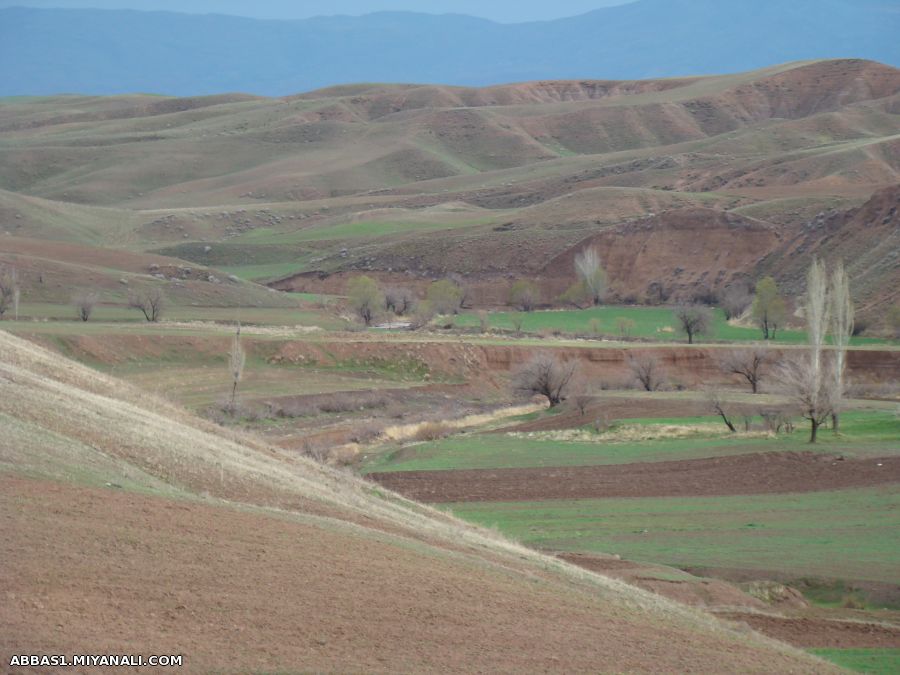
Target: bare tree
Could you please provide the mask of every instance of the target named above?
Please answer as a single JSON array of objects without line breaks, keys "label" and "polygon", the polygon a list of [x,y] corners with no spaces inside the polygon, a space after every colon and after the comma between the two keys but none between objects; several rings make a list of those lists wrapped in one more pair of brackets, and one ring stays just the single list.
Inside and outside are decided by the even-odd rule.
[{"label": "bare tree", "polygon": [[810,443],[816,443],[818,430],[826,422],[832,413],[830,397],[832,389],[824,371],[814,366],[812,352],[785,360],[778,369],[778,378],[785,392],[796,403],[802,417],[810,422]]},{"label": "bare tree", "polygon": [[84,322],[89,321],[94,310],[99,301],[99,297],[97,293],[91,292],[81,292],[74,296],[72,302],[76,310],[79,319]]},{"label": "bare tree", "polygon": [[556,356],[545,353],[541,353],[534,356],[531,360],[516,372],[513,378],[513,387],[515,391],[527,395],[540,395],[546,397],[551,408],[558,406],[565,398],[571,381],[575,373],[576,363],[561,360]]},{"label": "bare tree", "polygon": [[832,429],[835,434],[839,434],[840,415],[846,388],[845,377],[848,343],[854,331],[854,309],[850,291],[849,278],[842,261],[839,261],[833,272],[830,292],[832,328],[832,334],[834,362],[831,369],[832,379],[832,391],[831,395],[832,411]]},{"label": "bare tree", "polygon": [[129,296],[129,307],[140,310],[148,322],[158,322],[161,317],[165,307],[165,297],[161,289],[157,287],[151,287],[141,291],[132,291]]},{"label": "bare tree", "polygon": [[754,319],[762,331],[764,340],[775,339],[778,328],[783,326],[787,318],[787,308],[785,300],[780,296],[775,279],[770,276],[764,278],[757,284],[755,296],[752,305],[752,312]]},{"label": "bare tree", "polygon": [[20,293],[18,281],[18,273],[16,269],[11,267],[0,266],[0,319],[12,307],[17,319],[18,311],[18,299]]},{"label": "bare tree", "polygon": [[750,348],[732,351],[725,355],[720,362],[722,368],[725,372],[742,376],[749,383],[754,394],[759,393],[759,385],[768,367],[774,360],[774,353],[764,346],[757,346]]},{"label": "bare tree", "polygon": [[598,251],[593,246],[575,254],[575,268],[577,276],[583,285],[587,295],[595,305],[601,304],[607,287],[607,277],[602,265]]},{"label": "bare tree", "polygon": [[662,387],[666,379],[666,374],[660,363],[658,358],[650,355],[639,355],[629,354],[629,367],[636,381],[642,386],[645,391],[655,391]]},{"label": "bare tree", "polygon": [[680,330],[687,336],[689,344],[693,344],[695,337],[699,335],[708,335],[712,330],[714,324],[712,310],[708,307],[697,305],[680,305],[674,310],[674,314],[679,326]]},{"label": "bare tree", "polygon": [[722,294],[719,304],[725,315],[726,319],[733,319],[742,315],[753,302],[753,297],[746,283],[736,282],[726,288]]},{"label": "bare tree", "polygon": [[229,407],[231,411],[235,411],[235,402],[238,385],[242,379],[246,358],[245,352],[241,343],[241,328],[240,323],[238,323],[229,354],[229,370],[232,381],[232,389],[230,403]]},{"label": "bare tree", "polygon": [[417,304],[415,295],[410,288],[397,286],[386,289],[384,294],[385,302],[385,309],[399,316],[404,316],[415,310]]},{"label": "bare tree", "polygon": [[779,370],[779,378],[787,393],[799,407],[804,418],[811,422],[810,444],[816,442],[818,429],[832,414],[833,381],[823,357],[825,338],[829,323],[828,283],[824,266],[819,260],[814,260],[808,272],[805,299],[805,313],[809,349],[803,356],[786,361]]},{"label": "bare tree", "polygon": [[720,416],[725,424],[732,433],[736,433],[736,428],[731,419],[733,415],[728,408],[727,404],[722,395],[718,390],[712,389],[707,392],[707,401],[712,412]]}]

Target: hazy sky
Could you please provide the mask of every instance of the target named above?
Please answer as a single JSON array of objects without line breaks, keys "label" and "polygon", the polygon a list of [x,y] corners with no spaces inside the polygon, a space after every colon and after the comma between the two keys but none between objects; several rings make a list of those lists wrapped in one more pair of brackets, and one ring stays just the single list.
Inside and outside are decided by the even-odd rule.
[{"label": "hazy sky", "polygon": [[346,14],[362,14],[385,10],[402,10],[435,13],[458,13],[482,17],[501,22],[515,22],[550,19],[577,15],[606,6],[624,4],[630,0],[479,0],[91,0],[0,0],[0,7],[8,6],[121,9],[159,10],[204,13],[211,12],[261,18],[303,18],[319,15]]}]

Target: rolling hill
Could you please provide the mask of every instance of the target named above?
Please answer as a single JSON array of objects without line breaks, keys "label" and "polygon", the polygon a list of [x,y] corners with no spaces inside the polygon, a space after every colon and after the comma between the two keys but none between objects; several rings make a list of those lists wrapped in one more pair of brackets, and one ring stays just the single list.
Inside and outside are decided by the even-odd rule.
[{"label": "rolling hill", "polygon": [[[340,293],[348,276],[364,272],[413,287],[453,272],[469,275],[478,302],[502,305],[511,279],[525,274],[537,278],[549,303],[573,280],[569,261],[574,250],[593,240],[606,248],[613,299],[643,301],[652,287],[667,286],[674,300],[721,289],[731,281],[771,272],[791,285],[813,249],[830,258],[844,253],[839,246],[818,247],[816,221],[865,218],[859,207],[877,191],[900,184],[900,70],[863,59],[792,63],[734,75],[627,81],[597,80],[542,81],[478,88],[425,85],[344,85],[279,99],[237,94],[184,98],[145,96],[15,98],[0,100],[0,230],[11,238],[0,249],[9,263],[24,240],[37,239],[156,255],[198,266],[219,279],[230,274],[289,290]],[[892,298],[873,289],[888,287],[893,263],[883,239],[896,230],[897,214],[890,207],[878,212],[879,230],[858,226],[853,257],[872,262],[857,293],[871,314]],[[648,251],[640,265],[625,265],[619,255],[637,245]],[[94,283],[83,269],[65,283],[77,287]],[[67,260],[63,246],[54,258],[77,270],[83,255]],[[62,288],[40,295],[66,302]],[[696,236],[709,234],[706,249],[694,246]],[[253,301],[269,305],[276,300],[264,293]],[[237,297],[216,300],[233,306]]]}]

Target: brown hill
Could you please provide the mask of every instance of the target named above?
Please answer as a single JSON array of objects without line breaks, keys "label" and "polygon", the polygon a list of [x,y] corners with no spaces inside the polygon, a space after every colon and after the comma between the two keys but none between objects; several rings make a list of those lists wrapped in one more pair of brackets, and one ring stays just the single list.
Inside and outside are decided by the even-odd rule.
[{"label": "brown hill", "polygon": [[760,273],[772,273],[785,283],[785,287],[796,292],[802,287],[805,271],[812,255],[828,261],[841,259],[845,262],[852,281],[854,295],[860,304],[858,310],[862,316],[871,320],[877,318],[878,308],[897,304],[900,299],[900,184],[879,191],[860,207],[844,211],[823,213],[803,226],[799,232],[788,238],[762,260],[759,266]]},{"label": "brown hill", "polygon": [[[502,301],[503,291],[489,289],[512,276],[541,275],[552,293],[563,280],[566,253],[590,240],[603,244],[607,256],[631,258],[630,242],[673,249],[649,253],[635,268],[607,259],[619,296],[643,298],[651,284],[669,285],[678,294],[755,270],[751,255],[768,256],[779,235],[788,239],[817,213],[858,207],[876,190],[900,183],[900,70],[864,60],[800,62],[737,75],[626,82],[595,80],[520,83],[476,89],[422,85],[345,85],[280,100],[234,95],[185,99],[142,97],[11,99],[0,103],[0,230],[22,237],[52,239],[96,246],[158,251],[202,265],[224,266],[265,282],[302,274],[304,289],[319,277],[360,272],[432,279],[454,271],[475,277],[486,299]],[[887,272],[882,263],[857,285],[875,288]],[[707,225],[714,229],[697,257],[689,237],[700,237]],[[889,295],[872,291],[865,302],[886,303]],[[748,217],[759,229],[730,226]],[[746,247],[731,243],[747,234]]]}]

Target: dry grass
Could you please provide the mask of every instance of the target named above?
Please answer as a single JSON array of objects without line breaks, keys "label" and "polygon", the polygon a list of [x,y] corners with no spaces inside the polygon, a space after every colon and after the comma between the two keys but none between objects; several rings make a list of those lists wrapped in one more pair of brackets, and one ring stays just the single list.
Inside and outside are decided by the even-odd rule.
[{"label": "dry grass", "polygon": [[510,432],[505,435],[512,437],[555,441],[613,443],[629,443],[653,440],[670,439],[680,439],[696,437],[727,436],[733,438],[758,438],[771,436],[770,432],[741,432],[734,434],[728,432],[721,423],[717,423],[684,425],[670,424],[634,425],[614,425],[610,428],[599,433],[581,429],[573,429],[538,432]]},{"label": "dry grass", "polygon": [[[478,413],[451,420],[444,420],[440,422],[444,430],[449,432],[478,427],[485,427],[501,421],[508,418],[531,413],[544,409],[545,405],[531,404],[502,408],[489,413]],[[384,439],[390,441],[423,440],[420,436],[423,432],[423,428],[435,423],[431,421],[400,425],[394,425],[385,428],[382,433]]]}]

